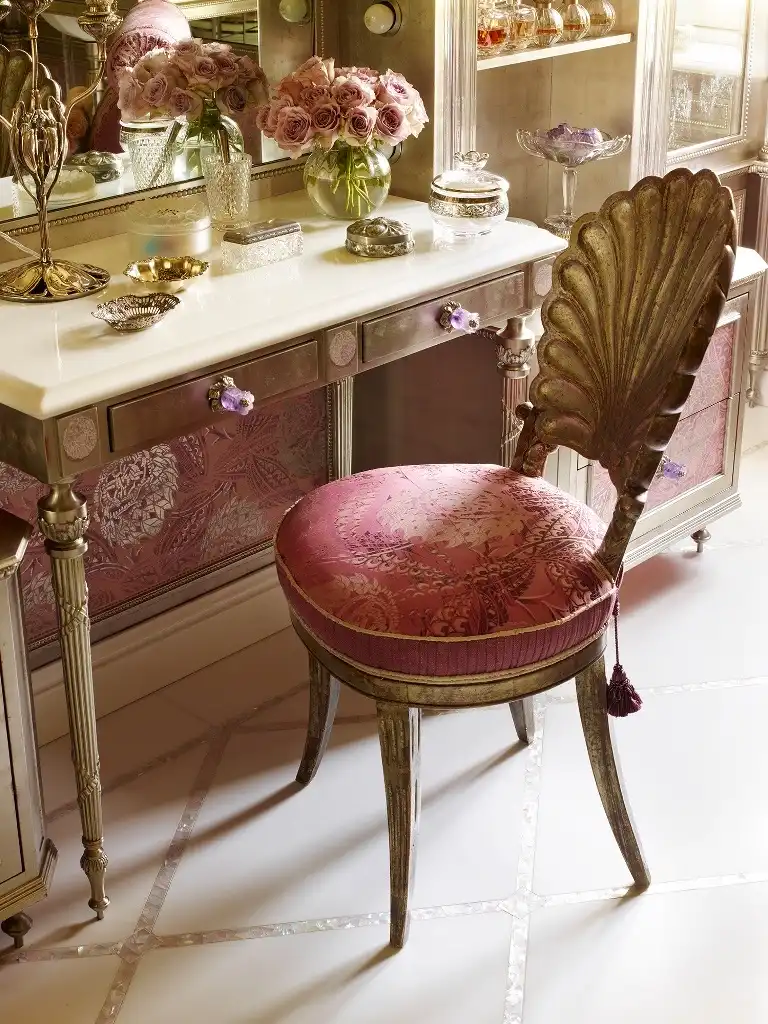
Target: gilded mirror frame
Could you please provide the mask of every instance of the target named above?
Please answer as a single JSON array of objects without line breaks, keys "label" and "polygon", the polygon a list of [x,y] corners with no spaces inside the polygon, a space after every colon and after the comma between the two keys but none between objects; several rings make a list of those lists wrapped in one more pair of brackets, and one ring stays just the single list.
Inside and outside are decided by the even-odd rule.
[{"label": "gilded mirror frame", "polygon": [[[126,194],[79,203],[50,211],[49,221],[56,248],[77,243],[83,240],[81,232],[68,230],[73,226],[99,218],[119,217],[127,212],[134,203],[164,196],[201,194],[205,191],[202,179],[198,178]],[[294,159],[286,157],[255,167],[251,175],[252,191],[254,182],[264,182],[270,192],[278,193],[300,187],[301,173],[306,158]],[[173,0],[190,20],[219,16],[223,17],[253,9],[255,0]],[[322,54],[333,51],[335,43],[335,20],[333,16],[333,4],[325,0],[310,0],[314,20],[312,52]],[[15,238],[36,233],[38,229],[38,218],[36,212],[22,216],[0,220],[0,231]],[[0,238],[0,262],[18,257],[18,253]],[[67,8],[75,9],[78,5],[67,0],[59,0],[50,9],[55,13],[71,13]],[[103,229],[98,231],[98,238],[123,229],[116,227],[117,221],[105,221]],[[277,179],[294,175],[300,184],[287,183],[285,188],[271,185],[271,179]]]}]

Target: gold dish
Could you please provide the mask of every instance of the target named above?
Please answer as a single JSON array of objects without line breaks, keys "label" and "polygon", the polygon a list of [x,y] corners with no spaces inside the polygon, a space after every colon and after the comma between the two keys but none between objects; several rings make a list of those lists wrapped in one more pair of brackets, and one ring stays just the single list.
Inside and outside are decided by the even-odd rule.
[{"label": "gold dish", "polygon": [[149,295],[125,295],[100,304],[91,315],[104,321],[115,330],[123,332],[140,331],[157,323],[172,309],[181,303],[177,296],[160,293]]},{"label": "gold dish", "polygon": [[206,262],[190,255],[182,257],[156,257],[131,263],[124,271],[125,276],[135,284],[160,291],[177,291],[206,272],[210,265]]}]

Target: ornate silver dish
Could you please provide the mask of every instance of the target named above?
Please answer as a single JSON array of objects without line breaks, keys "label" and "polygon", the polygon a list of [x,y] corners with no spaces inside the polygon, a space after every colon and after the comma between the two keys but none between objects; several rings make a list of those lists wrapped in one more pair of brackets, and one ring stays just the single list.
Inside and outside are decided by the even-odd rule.
[{"label": "ornate silver dish", "polygon": [[176,296],[164,293],[156,293],[149,295],[125,295],[99,304],[92,314],[95,318],[102,320],[117,331],[124,332],[140,331],[158,323],[168,312],[179,304],[180,300]]},{"label": "ornate silver dish", "polygon": [[379,216],[358,220],[348,226],[346,234],[346,248],[351,254],[372,258],[381,258],[405,255],[413,251],[415,244],[412,231],[409,224]]},{"label": "ornate silver dish", "polygon": [[207,262],[192,256],[158,257],[132,262],[123,273],[134,283],[155,290],[172,292],[179,290],[205,273],[210,266]]}]

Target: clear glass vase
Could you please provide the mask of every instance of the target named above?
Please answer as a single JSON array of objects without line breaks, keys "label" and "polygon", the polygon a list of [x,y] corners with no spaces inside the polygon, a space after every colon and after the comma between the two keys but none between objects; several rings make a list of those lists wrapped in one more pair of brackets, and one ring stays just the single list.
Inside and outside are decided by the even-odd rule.
[{"label": "clear glass vase", "polygon": [[213,225],[220,230],[241,227],[248,223],[250,180],[252,160],[249,154],[231,153],[228,160],[212,150],[206,150],[201,153],[201,158],[206,187],[206,192]]},{"label": "clear glass vase", "polygon": [[577,0],[574,2],[563,2],[559,8],[563,19],[563,30],[561,41],[566,42],[575,42],[584,38],[589,31],[591,22],[589,11]]},{"label": "clear glass vase", "polygon": [[590,16],[590,24],[589,37],[600,37],[610,33],[616,23],[616,11],[610,0],[585,0],[585,5]]},{"label": "clear glass vase", "polygon": [[212,152],[221,155],[226,145],[231,153],[242,153],[244,149],[243,135],[237,123],[231,118],[221,113],[214,100],[204,100],[203,109],[199,118],[187,121],[183,127],[179,140],[174,176],[178,180],[188,180],[203,176],[202,154]]},{"label": "clear glass vase", "polygon": [[551,0],[535,0],[537,17],[536,38],[536,45],[540,47],[546,47],[554,45],[560,41],[563,30],[563,19],[559,12],[553,8]]},{"label": "clear glass vase", "polygon": [[304,168],[304,183],[309,197],[315,207],[324,215],[335,219],[354,220],[370,216],[382,206],[388,195],[391,181],[390,163],[380,150],[372,146],[353,147],[343,142],[336,142],[329,151],[318,147],[310,153]]},{"label": "clear glass vase", "polygon": [[173,142],[174,136],[178,129],[177,123],[172,118],[131,122],[120,122],[120,145],[129,156],[136,188],[141,190],[170,183],[173,179],[174,146]]}]

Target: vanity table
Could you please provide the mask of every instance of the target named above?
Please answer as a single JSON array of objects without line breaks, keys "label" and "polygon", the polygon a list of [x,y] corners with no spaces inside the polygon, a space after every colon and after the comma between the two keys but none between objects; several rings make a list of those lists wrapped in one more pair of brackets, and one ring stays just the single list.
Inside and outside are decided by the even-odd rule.
[{"label": "vanity table", "polygon": [[[135,289],[121,273],[133,256],[127,236],[121,234],[61,251],[64,257],[104,266],[114,277],[102,294],[62,304],[0,304],[0,458],[50,487],[38,506],[38,521],[51,562],[84,851],[81,864],[91,886],[89,905],[100,918],[108,905],[90,642],[88,599],[83,559],[87,548],[88,510],[75,488],[78,474],[236,414],[217,410],[209,392],[227,376],[262,405],[325,387],[328,404],[329,475],[336,477],[351,472],[353,378],[357,374],[450,341],[460,333],[439,323],[447,303],[454,302],[478,314],[482,326],[501,325],[515,314],[538,304],[554,258],[565,243],[542,229],[510,221],[471,245],[433,245],[431,223],[426,205],[393,197],[382,212],[412,225],[417,246],[411,256],[371,261],[351,256],[344,250],[345,224],[316,217],[303,193],[291,193],[254,204],[252,219],[300,219],[304,230],[304,256],[245,274],[225,274],[217,263],[182,295],[182,303],[153,329],[136,334],[118,334],[91,316],[97,302]],[[510,367],[517,357],[513,339],[497,346],[486,338],[477,338],[478,353],[494,367],[508,346]],[[525,380],[519,376],[504,381],[507,418],[525,393]]]}]

